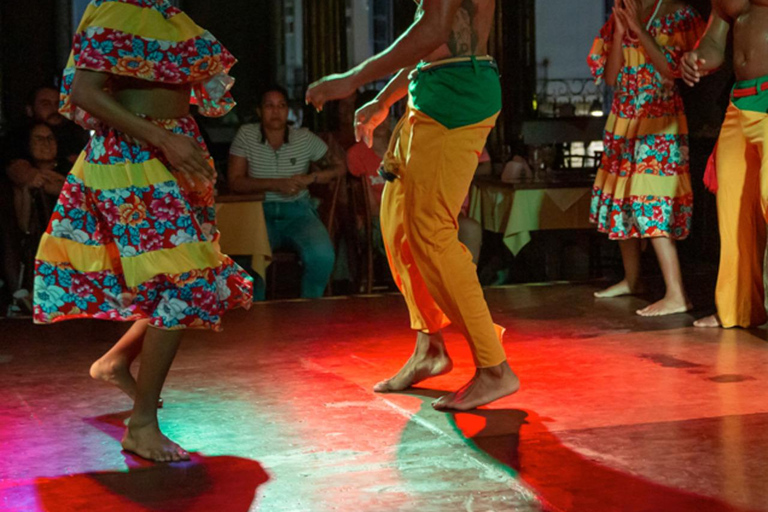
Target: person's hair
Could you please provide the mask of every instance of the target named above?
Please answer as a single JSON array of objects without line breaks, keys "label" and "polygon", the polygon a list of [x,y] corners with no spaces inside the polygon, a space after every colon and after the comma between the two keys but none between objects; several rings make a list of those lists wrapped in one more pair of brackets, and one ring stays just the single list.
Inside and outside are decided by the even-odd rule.
[{"label": "person's hair", "polygon": [[374,90],[365,90],[358,94],[355,104],[355,110],[359,109],[366,104],[374,100],[378,94],[378,92]]},{"label": "person's hair", "polygon": [[44,84],[46,85],[41,85],[31,90],[28,94],[27,101],[26,105],[31,107],[33,107],[38,95],[41,91],[49,89],[55,91],[58,95],[59,89],[55,86],[51,84]]},{"label": "person's hair", "polygon": [[289,94],[286,88],[278,84],[272,84],[262,90],[259,103],[259,107],[263,106],[267,94],[271,93],[276,92],[282,95],[287,103],[290,103],[290,99]]}]

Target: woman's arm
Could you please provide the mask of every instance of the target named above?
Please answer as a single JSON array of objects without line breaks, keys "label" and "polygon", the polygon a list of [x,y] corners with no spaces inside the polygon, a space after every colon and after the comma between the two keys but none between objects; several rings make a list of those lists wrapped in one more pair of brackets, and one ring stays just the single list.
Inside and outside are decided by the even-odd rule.
[{"label": "woman's arm", "polygon": [[605,81],[608,86],[612,87],[616,86],[618,76],[624,64],[623,46],[623,42],[626,32],[626,24],[622,16],[618,13],[616,8],[614,8],[614,29],[611,50],[606,63],[605,70]]},{"label": "woman's arm", "polygon": [[105,85],[109,75],[104,73],[78,69],[75,74],[72,86],[71,99],[74,105],[84,110],[101,121],[128,135],[160,149],[168,160],[172,168],[192,176],[200,176],[211,181],[215,179],[215,172],[205,159],[199,146],[189,137],[172,133],[130,112],[105,90]]},{"label": "woman's arm", "polygon": [[301,177],[267,179],[257,178],[252,178],[248,176],[248,160],[244,157],[234,155],[230,154],[227,172],[228,183],[230,191],[237,194],[243,194],[267,192],[277,192],[286,195],[295,195],[307,186],[299,178]]},{"label": "woman's arm", "polygon": [[664,78],[672,80],[676,78],[664,53],[655,40],[648,31],[645,26],[642,19],[642,0],[624,0],[623,5],[617,8],[623,17],[629,29],[636,35],[655,68]]}]

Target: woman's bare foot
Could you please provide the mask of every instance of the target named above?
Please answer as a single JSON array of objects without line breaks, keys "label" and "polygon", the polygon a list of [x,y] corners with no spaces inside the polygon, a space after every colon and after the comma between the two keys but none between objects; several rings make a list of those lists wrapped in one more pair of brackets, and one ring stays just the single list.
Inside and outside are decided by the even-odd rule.
[{"label": "woman's bare foot", "polygon": [[471,410],[517,392],[520,387],[520,381],[506,361],[500,365],[489,368],[478,368],[473,378],[458,391],[444,396],[432,403],[433,407],[437,410],[453,410],[464,411]]},{"label": "woman's bare foot", "polygon": [[374,391],[380,393],[403,391],[424,380],[450,372],[453,367],[453,363],[445,350],[443,339],[440,333],[431,334],[418,333],[415,352],[397,374],[389,379],[377,383],[374,387]]},{"label": "woman's bare foot", "polygon": [[603,290],[594,293],[595,298],[613,298],[628,295],[632,295],[641,293],[641,286],[637,284],[632,286],[626,278],[618,283]]},{"label": "woman's bare foot", "polygon": [[665,297],[665,298],[640,310],[635,311],[639,316],[648,317],[655,317],[671,315],[689,312],[693,307],[692,303],[686,298],[669,298]]},{"label": "woman's bare foot", "polygon": [[694,326],[698,328],[718,328],[722,327],[722,323],[721,323],[719,318],[717,314],[711,315],[700,319],[694,322]]},{"label": "woman's bare foot", "polygon": [[[105,356],[96,361],[91,365],[89,373],[93,379],[103,381],[113,385],[117,387],[133,400],[135,400],[137,389],[136,381],[130,372],[130,363],[125,360],[117,358],[110,358]],[[158,399],[158,408],[163,408],[163,398]]]},{"label": "woman's bare foot", "polygon": [[175,462],[189,460],[190,457],[188,452],[162,434],[157,423],[152,422],[141,426],[135,425],[130,421],[121,443],[124,450],[135,454],[145,459],[157,462]]}]

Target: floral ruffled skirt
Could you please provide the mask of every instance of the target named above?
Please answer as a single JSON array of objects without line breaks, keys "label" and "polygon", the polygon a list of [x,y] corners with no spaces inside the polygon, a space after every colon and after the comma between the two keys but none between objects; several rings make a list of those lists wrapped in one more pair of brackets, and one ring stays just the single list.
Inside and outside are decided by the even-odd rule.
[{"label": "floral ruffled skirt", "polygon": [[[48,323],[77,318],[90,318],[128,321],[148,318],[152,326],[165,329],[198,328],[219,330],[223,312],[238,307],[249,307],[252,300],[252,281],[249,275],[220,251],[216,226],[212,184],[193,181],[172,171],[160,151],[107,127],[100,127],[95,133],[69,175],[37,254],[34,296],[34,319],[36,323]],[[193,117],[151,121],[170,131],[192,137],[205,149],[205,145]]]}]

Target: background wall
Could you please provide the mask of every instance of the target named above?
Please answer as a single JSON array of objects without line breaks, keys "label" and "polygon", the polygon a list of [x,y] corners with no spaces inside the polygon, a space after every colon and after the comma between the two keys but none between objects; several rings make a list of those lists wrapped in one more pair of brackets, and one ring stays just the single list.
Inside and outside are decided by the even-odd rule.
[{"label": "background wall", "polygon": [[602,26],[605,12],[605,0],[536,0],[536,52],[539,78],[544,78],[542,64],[545,59],[549,61],[548,78],[552,79],[563,78],[586,78],[590,76],[586,61],[587,54],[595,37]]}]

